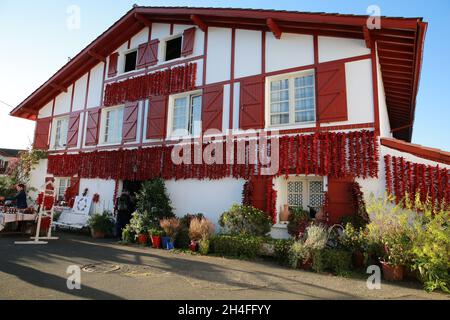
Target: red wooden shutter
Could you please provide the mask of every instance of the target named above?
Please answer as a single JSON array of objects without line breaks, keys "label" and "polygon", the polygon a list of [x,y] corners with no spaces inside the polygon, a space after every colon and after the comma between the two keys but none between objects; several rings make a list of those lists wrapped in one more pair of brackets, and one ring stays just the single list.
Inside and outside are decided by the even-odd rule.
[{"label": "red wooden shutter", "polygon": [[134,141],[136,140],[137,134],[137,130],[138,110],[139,102],[132,102],[125,105],[123,121],[123,131],[122,133],[123,141],[127,142]]},{"label": "red wooden shutter", "polygon": [[167,103],[168,101],[167,96],[153,96],[150,101],[148,114],[147,121],[147,139],[162,139],[165,137],[166,131]]},{"label": "red wooden shutter", "polygon": [[327,204],[325,210],[329,213],[330,217],[330,223],[334,224],[341,222],[342,217],[352,214],[354,210],[352,194],[352,186],[353,178],[338,178],[328,177],[328,199]]},{"label": "red wooden shutter", "polygon": [[51,118],[46,118],[44,119],[38,119],[36,122],[35,134],[34,141],[34,148],[37,149],[48,149],[49,145],[49,135],[51,120],[52,122]]},{"label": "red wooden shutter", "polygon": [[67,140],[67,147],[76,147],[78,143],[78,137],[80,118],[80,113],[76,113],[78,114],[73,114],[70,116]]},{"label": "red wooden shutter", "polygon": [[195,38],[196,27],[191,27],[193,28],[186,29],[183,34],[182,47],[181,55],[183,56],[187,56],[192,54],[193,53]]},{"label": "red wooden shutter", "polygon": [[212,86],[207,86],[203,89],[202,102],[202,128],[203,132],[209,129],[213,129],[222,130],[223,99],[223,85],[210,85]]},{"label": "red wooden shutter", "polygon": [[239,124],[239,128],[244,129],[255,129],[264,128],[264,76],[253,76],[255,77],[250,77],[243,80],[240,85],[240,101]]},{"label": "red wooden shutter", "polygon": [[109,77],[113,77],[117,75],[118,69],[118,58],[119,54],[117,52],[112,54],[109,57],[108,76]]},{"label": "red wooden shutter", "polygon": [[158,52],[159,40],[157,39],[153,39],[155,40],[151,40],[148,44],[149,50],[148,49],[147,65],[150,66],[157,64],[158,60]]},{"label": "red wooden shutter", "polygon": [[326,64],[317,68],[318,103],[317,104],[319,122],[328,122],[345,121],[348,119],[347,110],[346,85],[345,68],[345,63],[332,63],[330,64]]},{"label": "red wooden shutter", "polygon": [[252,206],[256,208],[266,212],[267,210],[267,178],[263,177],[254,177],[249,181],[252,185],[252,192],[251,196]]},{"label": "red wooden shutter", "polygon": [[100,119],[101,109],[94,109],[96,110],[89,111],[87,114],[88,117],[87,121],[86,134],[85,145],[89,146],[97,144],[98,140],[99,123]]}]

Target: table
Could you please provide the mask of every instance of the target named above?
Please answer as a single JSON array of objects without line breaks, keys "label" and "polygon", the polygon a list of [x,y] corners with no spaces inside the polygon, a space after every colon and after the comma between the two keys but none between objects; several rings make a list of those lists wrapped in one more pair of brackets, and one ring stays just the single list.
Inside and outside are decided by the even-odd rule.
[{"label": "table", "polygon": [[17,222],[24,221],[35,221],[37,217],[37,214],[27,214],[19,212],[13,214],[0,212],[0,231],[2,231],[7,223]]}]

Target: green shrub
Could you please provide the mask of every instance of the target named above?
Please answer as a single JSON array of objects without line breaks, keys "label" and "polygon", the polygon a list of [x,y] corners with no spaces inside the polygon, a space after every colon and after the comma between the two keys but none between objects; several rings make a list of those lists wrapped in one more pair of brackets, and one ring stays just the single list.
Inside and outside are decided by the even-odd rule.
[{"label": "green shrub", "polygon": [[186,249],[189,247],[190,241],[189,234],[189,230],[183,226],[180,229],[176,235],[174,243],[175,247],[179,249]]},{"label": "green shrub", "polygon": [[278,239],[274,241],[274,249],[275,257],[278,263],[282,265],[289,265],[289,251],[294,241],[291,239]]},{"label": "green shrub", "polygon": [[347,275],[351,270],[352,256],[350,252],[344,250],[336,249],[325,248],[321,250],[317,250],[312,253],[313,261],[312,265],[312,269],[317,272],[321,272],[328,271],[338,275]]},{"label": "green shrub", "polygon": [[341,224],[345,226],[348,224],[350,224],[356,229],[364,228],[367,223],[364,219],[364,218],[359,215],[355,214],[350,215],[344,216],[341,219]]},{"label": "green shrub", "polygon": [[169,218],[174,217],[173,211],[170,200],[168,196],[166,188],[163,180],[159,178],[151,180],[145,181],[142,185],[141,190],[137,193],[136,198],[136,208],[138,212],[142,214],[145,213],[148,215],[149,221],[152,226],[159,226],[159,221],[164,218]]},{"label": "green shrub", "polygon": [[102,212],[104,213],[96,213],[91,216],[88,221],[89,226],[92,230],[96,231],[101,232],[108,235],[112,234],[112,231],[114,227],[114,222],[111,213],[107,211]]},{"label": "green shrub", "polygon": [[289,250],[288,257],[290,267],[295,268],[293,269],[297,268],[299,262],[304,263],[309,260],[311,256],[311,252],[309,248],[307,247],[303,241],[295,241],[291,246]]},{"label": "green shrub", "polygon": [[198,250],[201,255],[207,255],[209,251],[210,244],[210,240],[206,239],[202,239],[199,241]]},{"label": "green shrub", "polygon": [[220,226],[224,229],[224,233],[235,235],[263,236],[269,232],[272,225],[271,217],[266,213],[251,206],[249,206],[234,204],[230,209],[222,214],[219,220]]},{"label": "green shrub", "polygon": [[263,238],[255,236],[227,235],[220,235],[214,236],[210,239],[210,250],[211,252],[219,255],[226,256],[245,258],[255,258],[260,251],[263,243]]},{"label": "green shrub", "polygon": [[126,244],[135,242],[136,236],[136,235],[129,225],[127,225],[122,231],[122,242]]}]

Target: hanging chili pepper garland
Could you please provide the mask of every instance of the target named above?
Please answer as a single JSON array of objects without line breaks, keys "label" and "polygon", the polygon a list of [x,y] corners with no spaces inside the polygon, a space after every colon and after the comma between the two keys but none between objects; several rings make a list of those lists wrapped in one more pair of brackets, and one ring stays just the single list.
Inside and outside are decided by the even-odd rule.
[{"label": "hanging chili pepper garland", "polygon": [[108,84],[105,89],[104,106],[111,106],[116,105],[130,101],[136,101],[146,99],[152,96],[164,95],[191,90],[195,88],[197,63],[191,63],[189,64],[167,69],[121,81]]},{"label": "hanging chili pepper garland", "polygon": [[402,157],[392,157],[389,155],[384,155],[385,164],[386,184],[386,189],[388,193],[392,193],[392,186],[394,186],[394,194],[398,202],[405,198],[406,194],[409,193],[410,199],[413,200],[416,192],[420,192],[421,201],[425,201],[428,197],[434,206],[445,203],[448,208],[450,203],[449,173],[449,169],[436,167],[422,164],[414,163],[407,161]]},{"label": "hanging chili pepper garland", "polygon": [[[226,155],[218,156],[219,163],[206,164],[203,160],[201,164],[173,164],[171,157],[173,146],[161,146],[128,150],[96,151],[87,153],[50,155],[48,159],[48,173],[58,176],[73,176],[77,175],[81,178],[95,178],[121,180],[146,180],[157,177],[168,179],[220,179],[226,177],[242,178],[246,179],[255,175],[259,176],[260,172],[251,161],[249,152],[250,148],[247,141],[243,154],[238,156],[236,151],[233,157],[234,162],[230,164],[223,163]],[[330,175],[337,178],[347,176],[354,176],[364,178],[377,176],[378,165],[373,165],[371,170],[361,170],[363,166],[355,163],[359,161],[365,161],[364,167],[369,168],[368,163],[376,156],[370,153],[376,149],[376,139],[366,139],[366,143],[372,143],[371,148],[361,147],[353,149],[353,142],[360,140],[363,133],[358,131],[351,133],[317,133],[313,135],[285,136],[279,138],[279,169],[275,176],[294,174],[317,175],[323,176]],[[216,149],[226,150],[226,141],[214,142]],[[203,144],[197,148],[203,152],[208,144]],[[363,134],[369,136],[374,134],[368,131]],[[238,144],[236,140],[234,146],[237,151]],[[272,149],[270,140],[267,148]],[[239,158],[243,160],[243,164],[238,162]]]}]

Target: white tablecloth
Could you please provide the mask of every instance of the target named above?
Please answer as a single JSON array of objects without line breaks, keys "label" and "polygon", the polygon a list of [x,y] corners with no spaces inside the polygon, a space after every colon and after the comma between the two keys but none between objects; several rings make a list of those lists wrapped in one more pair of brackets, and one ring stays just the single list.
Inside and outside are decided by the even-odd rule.
[{"label": "white tablecloth", "polygon": [[34,221],[36,220],[37,214],[30,214],[18,213],[14,214],[4,213],[0,212],[0,231],[4,229],[4,228],[7,223],[23,221]]}]

